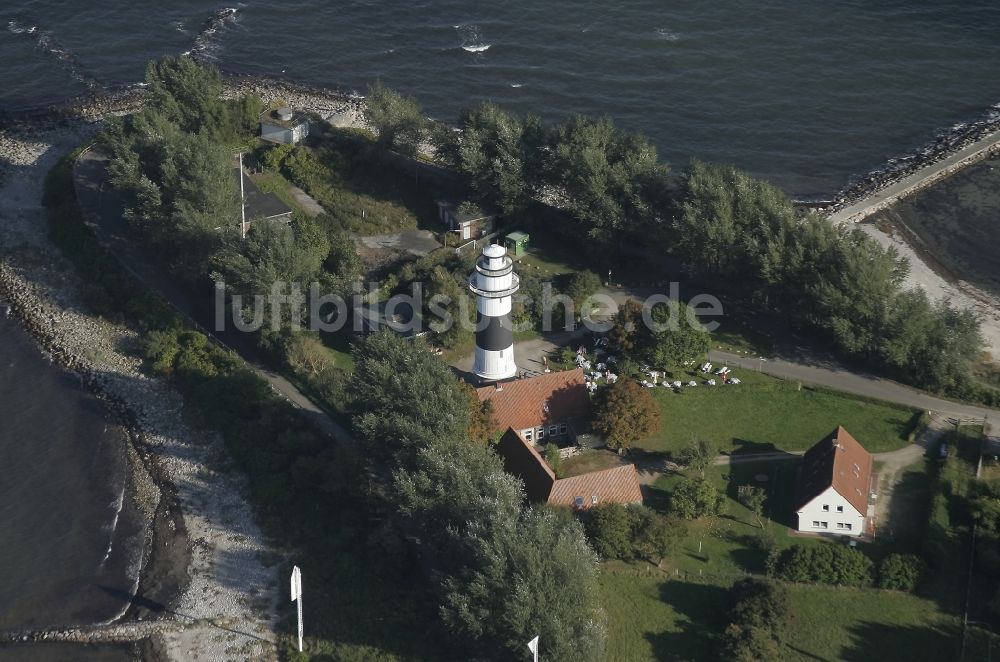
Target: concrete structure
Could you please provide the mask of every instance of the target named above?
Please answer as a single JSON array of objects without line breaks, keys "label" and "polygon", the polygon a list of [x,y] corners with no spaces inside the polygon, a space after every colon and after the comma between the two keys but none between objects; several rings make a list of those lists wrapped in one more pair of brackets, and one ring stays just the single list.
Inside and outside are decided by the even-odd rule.
[{"label": "concrete structure", "polygon": [[296,144],[306,138],[309,134],[310,123],[308,118],[305,114],[283,107],[263,112],[259,117],[262,140],[284,144]]},{"label": "concrete structure", "polygon": [[795,504],[798,518],[797,529],[802,532],[831,534],[847,536],[859,536],[866,532],[866,522],[869,512],[873,462],[872,456],[841,426],[805,453],[801,467]]},{"label": "concrete structure", "polygon": [[492,405],[494,418],[500,430],[512,428],[524,439],[529,442],[546,443],[550,440],[555,440],[563,446],[574,441],[577,433],[584,431],[589,417],[590,401],[583,372],[579,369],[541,374],[531,377],[479,388],[476,392],[481,402],[489,401]]},{"label": "concrete structure", "polygon": [[503,246],[492,244],[484,247],[469,282],[470,290],[476,295],[477,317],[476,346],[473,373],[483,380],[496,381],[512,377],[518,372],[514,358],[511,313],[511,297],[519,290],[519,278],[513,271],[513,265]]},{"label": "concrete structure", "polygon": [[495,220],[494,215],[488,213],[477,207],[465,208],[450,201],[438,201],[439,217],[451,232],[455,232],[461,240],[477,239],[491,233],[495,228]]}]

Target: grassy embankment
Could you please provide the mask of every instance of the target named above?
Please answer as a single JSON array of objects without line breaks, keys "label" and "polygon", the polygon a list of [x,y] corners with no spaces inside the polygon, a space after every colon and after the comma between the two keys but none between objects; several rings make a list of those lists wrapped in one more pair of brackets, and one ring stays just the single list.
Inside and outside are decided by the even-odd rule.
[{"label": "grassy embankment", "polygon": [[[284,659],[395,660],[433,658],[437,625],[436,609],[404,559],[403,551],[368,536],[379,513],[371,498],[362,461],[352,449],[333,447],[288,403],[281,399],[237,357],[215,346],[157,296],[135,280],[103,248],[83,222],[72,184],[73,155],[62,160],[48,175],[44,196],[52,240],[74,265],[83,283],[84,300],[96,314],[117,318],[149,337],[158,337],[158,360],[152,369],[166,375],[185,399],[185,415],[191,424],[221,434],[235,466],[247,476],[250,499],[264,534],[290,554],[309,576],[312,616],[305,656],[292,652],[293,611],[286,606],[279,617],[280,645]],[[289,605],[284,582],[281,605]]]}]

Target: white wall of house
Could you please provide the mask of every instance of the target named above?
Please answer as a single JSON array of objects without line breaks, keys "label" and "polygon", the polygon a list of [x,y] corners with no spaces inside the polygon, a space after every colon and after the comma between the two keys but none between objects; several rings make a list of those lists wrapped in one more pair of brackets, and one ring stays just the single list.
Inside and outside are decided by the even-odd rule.
[{"label": "white wall of house", "polygon": [[308,136],[309,131],[309,127],[308,123],[303,123],[291,129],[264,121],[266,122],[261,122],[261,138],[268,141],[286,144],[295,144]]},{"label": "white wall of house", "polygon": [[858,512],[852,504],[832,487],[828,487],[825,491],[808,503],[798,511],[798,530],[803,532],[822,533],[850,536],[857,536],[862,534],[864,530],[864,515]]}]

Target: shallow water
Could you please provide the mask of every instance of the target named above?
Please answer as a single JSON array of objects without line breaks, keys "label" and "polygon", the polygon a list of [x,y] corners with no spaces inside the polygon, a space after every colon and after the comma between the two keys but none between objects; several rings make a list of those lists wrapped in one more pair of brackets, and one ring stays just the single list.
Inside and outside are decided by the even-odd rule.
[{"label": "shallow water", "polygon": [[932,248],[935,258],[956,276],[992,293],[1000,296],[1000,155],[967,168],[934,185],[903,200],[881,216],[893,222],[903,224],[917,235],[923,243]]},{"label": "shallow water", "polygon": [[230,70],[272,74],[315,83],[340,84],[360,90],[376,78],[419,97],[432,116],[452,120],[460,108],[487,97],[517,110],[537,112],[550,119],[576,112],[611,115],[622,126],[647,133],[669,161],[681,167],[692,156],[732,163],[774,180],[791,193],[833,193],[851,177],[923,143],[938,129],[974,117],[1000,99],[1000,4],[993,1],[894,0],[790,3],[785,0],[695,2],[691,0],[633,0],[625,3],[513,0],[505,3],[354,0],[334,3],[311,0],[233,3],[235,18],[205,28],[205,19],[225,4],[216,0],[138,1],[105,5],[64,0],[13,0],[0,9],[0,58],[0,107],[25,107],[84,91],[88,80],[111,84],[139,81],[147,59],[196,48]]},{"label": "shallow water", "polygon": [[105,621],[120,614],[133,588],[141,546],[137,516],[126,486],[127,467],[123,452],[124,432],[106,421],[101,404],[83,392],[78,382],[48,362],[12,319],[1,316],[6,305],[0,304],[0,630]]}]

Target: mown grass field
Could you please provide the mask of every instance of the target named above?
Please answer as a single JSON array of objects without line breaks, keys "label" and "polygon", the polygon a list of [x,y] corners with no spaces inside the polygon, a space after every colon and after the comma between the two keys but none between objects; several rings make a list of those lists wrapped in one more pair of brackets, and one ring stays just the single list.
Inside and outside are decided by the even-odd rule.
[{"label": "mown grass field", "polygon": [[[872,453],[898,449],[907,443],[907,436],[915,423],[916,410],[889,404],[854,398],[848,395],[803,386],[758,373],[737,371],[743,384],[711,387],[703,384],[676,392],[666,388],[654,388],[649,390],[658,403],[662,416],[662,431],[637,443],[637,447],[648,451],[675,452],[691,441],[701,439],[713,442],[724,452],[803,451],[829,433],[838,425],[842,425]],[[685,382],[693,377],[685,374],[675,378]],[[704,375],[693,378],[700,383]]]},{"label": "mown grass field", "polygon": [[[878,590],[796,585],[790,587],[792,613],[782,660],[867,662],[873,660],[957,660],[960,643],[959,618],[942,612],[934,601],[903,593]],[[723,608],[731,581],[712,578],[677,580],[650,567],[616,563],[606,565],[601,577],[602,598],[608,617],[608,659],[615,662],[666,661],[695,661],[717,659],[713,637],[722,626]]]}]

